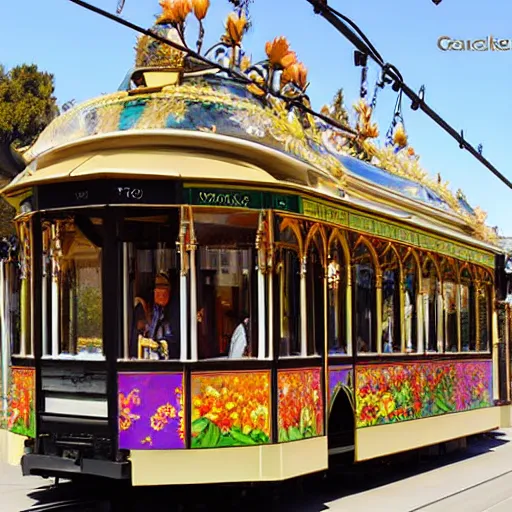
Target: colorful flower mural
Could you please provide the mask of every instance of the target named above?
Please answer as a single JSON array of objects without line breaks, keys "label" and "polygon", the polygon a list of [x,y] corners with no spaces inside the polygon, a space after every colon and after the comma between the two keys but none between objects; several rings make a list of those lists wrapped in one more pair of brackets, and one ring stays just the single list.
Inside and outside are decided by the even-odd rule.
[{"label": "colorful flower mural", "polygon": [[373,365],[356,367],[356,420],[358,428],[428,417],[453,412],[459,412],[492,406],[492,361],[448,361],[446,362],[433,362]]},{"label": "colorful flower mural", "polygon": [[278,389],[279,393],[278,402],[278,438],[279,442],[293,441],[323,435],[324,427],[324,413],[321,383],[321,368],[313,368],[315,369],[283,370],[278,372]]},{"label": "colorful flower mural", "polygon": [[257,371],[253,372],[209,373],[192,375],[192,420],[191,431],[192,435],[191,448],[206,448],[265,444],[270,442],[270,406],[271,400],[269,371]]},{"label": "colorful flower mural", "polygon": [[119,449],[157,450],[185,448],[184,439],[183,374],[179,373],[122,373],[118,378],[119,420]]},{"label": "colorful flower mural", "polygon": [[9,401],[7,426],[11,432],[33,438],[35,438],[36,423],[35,414],[35,370],[31,368],[17,367],[12,367],[12,374],[11,395]]},{"label": "colorful flower mural", "polygon": [[[335,398],[340,390],[346,392],[348,397],[353,398],[353,373],[352,366],[339,366],[329,367],[329,380],[328,395],[329,411],[332,406]],[[351,402],[353,402],[352,398]]]}]

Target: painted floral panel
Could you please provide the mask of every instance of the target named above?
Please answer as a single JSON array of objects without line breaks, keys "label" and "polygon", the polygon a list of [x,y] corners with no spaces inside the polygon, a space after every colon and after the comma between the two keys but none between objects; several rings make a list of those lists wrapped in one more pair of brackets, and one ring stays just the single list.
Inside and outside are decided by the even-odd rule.
[{"label": "painted floral panel", "polygon": [[294,441],[324,435],[324,413],[321,383],[321,368],[314,369],[282,370],[278,372],[278,442]]},{"label": "painted floral panel", "polygon": [[119,421],[119,448],[134,450],[163,450],[184,448],[183,377],[182,373],[123,373],[118,376]]},{"label": "painted floral panel", "polygon": [[8,414],[8,428],[11,432],[33,438],[35,438],[36,430],[35,405],[35,369],[22,367],[13,367],[11,375],[11,395],[9,399]]},{"label": "painted floral panel", "polygon": [[389,364],[361,366],[356,368],[356,418],[358,428],[429,417],[454,412],[460,412],[493,406],[492,375],[492,361],[449,361],[447,362],[430,362],[399,364]]},{"label": "painted floral panel", "polygon": [[191,448],[204,448],[257,445],[269,443],[271,434],[270,417],[271,406],[270,377],[270,371],[257,371],[253,372],[210,373],[193,374],[191,383],[192,391],[192,422],[191,429],[192,437]]},{"label": "painted floral panel", "polygon": [[329,367],[329,379],[328,396],[329,408],[331,408],[335,398],[340,390],[344,390],[349,397],[353,397],[353,371],[352,366],[348,365],[338,366]]}]

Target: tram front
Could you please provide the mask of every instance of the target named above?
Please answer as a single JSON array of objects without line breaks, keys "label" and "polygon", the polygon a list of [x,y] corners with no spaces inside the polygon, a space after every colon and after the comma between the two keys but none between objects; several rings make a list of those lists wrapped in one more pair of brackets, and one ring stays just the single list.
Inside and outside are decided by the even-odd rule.
[{"label": "tram front", "polygon": [[[323,347],[299,346],[279,373],[279,379],[299,379],[313,397],[311,409],[297,411],[284,438],[280,428],[276,357],[273,347],[275,289],[266,269],[272,260],[273,210],[293,210],[298,197],[270,191],[279,185],[326,188],[339,196],[338,179],[324,168],[342,169],[337,161],[319,155],[296,136],[302,122],[276,103],[271,110],[253,90],[145,36],[137,46],[137,67],[129,73],[118,92],[92,100],[66,111],[49,126],[26,155],[29,166],[3,190],[3,196],[18,209],[16,220],[22,250],[21,339],[12,356],[14,371],[24,375],[23,385],[30,390],[25,423],[29,440],[22,461],[23,473],[50,476],[92,475],[116,479],[131,478],[135,485],[232,481],[279,480],[327,468]],[[234,68],[244,67],[235,33],[228,27],[225,43]],[[163,13],[154,30],[172,39],[175,30]],[[299,75],[285,83],[289,91],[306,86]],[[301,450],[284,441],[301,441]],[[230,23],[244,23],[233,14]],[[260,191],[247,191],[256,182]]]}]

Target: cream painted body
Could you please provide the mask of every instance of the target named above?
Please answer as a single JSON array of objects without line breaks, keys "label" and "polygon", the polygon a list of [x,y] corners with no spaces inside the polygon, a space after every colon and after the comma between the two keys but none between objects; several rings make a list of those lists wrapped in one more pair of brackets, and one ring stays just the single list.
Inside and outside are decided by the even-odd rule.
[{"label": "cream painted body", "polygon": [[371,427],[356,429],[355,451],[355,461],[361,461],[423,447],[463,437],[496,429],[501,426],[501,407],[490,407],[484,409],[448,414],[427,418]]},{"label": "cream painted body", "polygon": [[243,482],[279,481],[328,469],[328,459],[327,436],[280,444],[242,447],[183,450],[131,450],[132,480],[133,486]]},{"label": "cream painted body", "polygon": [[24,452],[24,445],[25,437],[0,428],[0,461],[13,465],[19,465]]}]

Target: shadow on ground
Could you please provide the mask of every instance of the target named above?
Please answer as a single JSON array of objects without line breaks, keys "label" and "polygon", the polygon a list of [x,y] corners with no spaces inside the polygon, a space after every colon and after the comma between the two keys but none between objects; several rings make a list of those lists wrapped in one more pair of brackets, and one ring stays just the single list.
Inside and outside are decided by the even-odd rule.
[{"label": "shadow on ground", "polygon": [[332,461],[332,467],[326,474],[317,474],[279,484],[242,485],[210,485],[131,488],[125,484],[100,481],[92,481],[76,483],[64,482],[57,487],[43,486],[31,492],[28,496],[36,502],[28,511],[87,511],[158,512],[223,510],[223,512],[240,511],[320,512],[329,509],[326,503],[375,488],[472,458],[493,450],[509,442],[505,433],[498,431],[469,438],[466,450],[445,454],[441,445],[441,455],[426,457],[421,451],[416,451],[358,464],[354,466],[339,458]]}]

